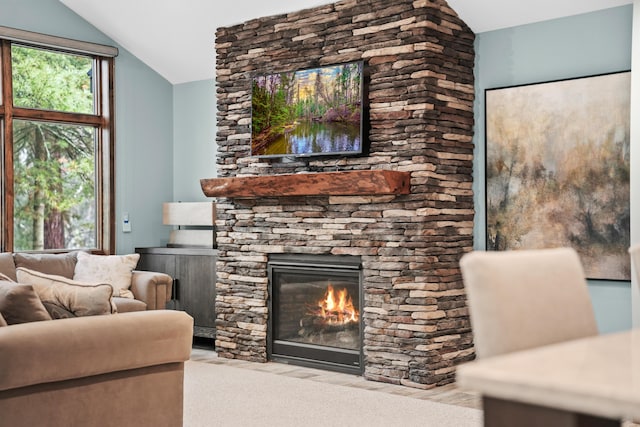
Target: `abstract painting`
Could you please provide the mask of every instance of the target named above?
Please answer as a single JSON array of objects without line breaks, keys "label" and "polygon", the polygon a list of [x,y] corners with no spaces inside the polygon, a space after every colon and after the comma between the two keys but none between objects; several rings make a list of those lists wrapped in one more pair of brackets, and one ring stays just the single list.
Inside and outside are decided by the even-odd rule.
[{"label": "abstract painting", "polygon": [[606,280],[630,280],[630,264],[628,252],[630,241],[630,71],[574,79],[485,90],[487,250],[504,250],[573,247],[579,253],[587,278]]}]

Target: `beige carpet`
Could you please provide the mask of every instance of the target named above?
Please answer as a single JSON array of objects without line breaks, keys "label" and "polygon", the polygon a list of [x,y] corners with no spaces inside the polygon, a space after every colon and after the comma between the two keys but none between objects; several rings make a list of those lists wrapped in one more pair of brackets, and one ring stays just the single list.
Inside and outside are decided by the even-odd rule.
[{"label": "beige carpet", "polygon": [[253,426],[304,427],[326,426],[357,427],[363,426],[372,427],[414,426],[429,427],[479,427],[482,423],[482,414],[479,410],[449,405],[381,392],[325,383],[229,366],[189,361],[185,365],[184,427],[236,426],[249,427]]}]

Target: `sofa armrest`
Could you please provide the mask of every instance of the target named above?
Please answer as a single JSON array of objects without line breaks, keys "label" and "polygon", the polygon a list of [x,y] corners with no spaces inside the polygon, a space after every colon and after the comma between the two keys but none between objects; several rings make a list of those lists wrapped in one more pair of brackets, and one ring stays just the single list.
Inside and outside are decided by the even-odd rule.
[{"label": "sofa armrest", "polygon": [[17,324],[0,328],[0,391],[40,384],[171,363],[182,363],[190,358],[194,320],[185,312],[169,310],[156,310],[108,315],[82,317]]},{"label": "sofa armrest", "polygon": [[147,310],[165,309],[166,303],[171,300],[173,279],[168,275],[163,273],[133,270],[131,289],[135,299],[145,302],[147,305]]}]

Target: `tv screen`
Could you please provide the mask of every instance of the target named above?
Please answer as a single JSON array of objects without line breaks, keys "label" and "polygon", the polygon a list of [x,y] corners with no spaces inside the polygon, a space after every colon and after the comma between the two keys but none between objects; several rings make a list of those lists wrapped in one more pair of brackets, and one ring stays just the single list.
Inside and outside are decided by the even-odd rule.
[{"label": "tv screen", "polygon": [[310,69],[253,76],[252,87],[251,155],[262,157],[294,157],[362,154],[363,150],[363,62],[361,61]]}]

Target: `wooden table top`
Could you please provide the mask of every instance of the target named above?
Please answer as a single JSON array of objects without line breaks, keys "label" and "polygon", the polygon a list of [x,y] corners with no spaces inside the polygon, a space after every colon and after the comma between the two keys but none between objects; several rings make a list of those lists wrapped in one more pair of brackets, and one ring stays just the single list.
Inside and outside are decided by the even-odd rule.
[{"label": "wooden table top", "polygon": [[629,418],[640,419],[640,328],[629,331],[576,340],[475,361],[459,366],[457,372],[457,382],[460,387],[476,390],[485,396],[617,419]]}]

